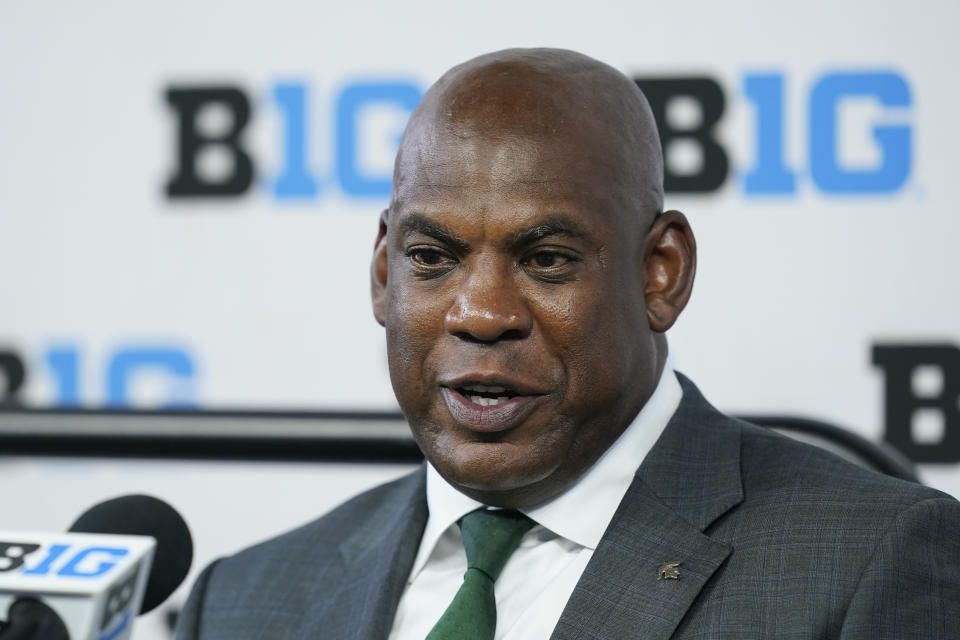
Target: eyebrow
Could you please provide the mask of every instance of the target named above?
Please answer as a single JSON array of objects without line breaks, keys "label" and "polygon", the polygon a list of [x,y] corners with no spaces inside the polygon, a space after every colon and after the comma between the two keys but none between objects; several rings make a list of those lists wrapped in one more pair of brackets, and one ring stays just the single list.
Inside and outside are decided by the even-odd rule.
[{"label": "eyebrow", "polygon": [[515,250],[531,245],[542,239],[553,236],[564,236],[572,238],[584,238],[588,235],[583,229],[581,225],[569,216],[564,214],[553,214],[528,228],[520,230],[513,234],[506,244],[508,249]]},{"label": "eyebrow", "polygon": [[[503,244],[508,251],[517,251],[547,237],[562,236],[573,238],[584,238],[588,235],[582,225],[566,214],[553,214],[527,228],[516,231]],[[415,212],[406,216],[399,224],[399,233],[403,236],[413,233],[420,233],[433,238],[463,253],[469,253],[471,248],[468,242],[452,233],[442,225],[431,220],[423,214]]]},{"label": "eyebrow", "polygon": [[402,219],[399,225],[399,232],[403,237],[412,233],[420,233],[428,236],[456,249],[462,253],[467,253],[471,250],[469,243],[448,231],[444,226],[428,219],[425,215],[418,213],[412,213]]}]

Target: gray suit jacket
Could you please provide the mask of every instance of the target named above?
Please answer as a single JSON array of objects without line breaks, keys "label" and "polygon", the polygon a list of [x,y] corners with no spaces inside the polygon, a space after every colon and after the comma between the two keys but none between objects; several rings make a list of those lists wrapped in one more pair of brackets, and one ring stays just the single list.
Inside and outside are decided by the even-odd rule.
[{"label": "gray suit jacket", "polygon": [[[725,416],[709,405],[690,382],[681,378],[685,393],[680,407],[642,465],[565,608],[552,636],[555,640],[648,638],[960,638],[960,503],[940,492],[865,471],[825,452]],[[179,639],[226,640],[281,638],[386,639],[427,519],[423,470],[364,493],[308,525],[210,565],[198,580],[177,627]],[[681,562],[679,580],[658,579],[658,567],[665,562]]]}]

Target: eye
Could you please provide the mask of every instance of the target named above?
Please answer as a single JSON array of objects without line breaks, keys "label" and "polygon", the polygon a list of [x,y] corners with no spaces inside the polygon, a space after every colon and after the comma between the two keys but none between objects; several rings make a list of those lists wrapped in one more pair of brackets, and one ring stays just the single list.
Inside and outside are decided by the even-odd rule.
[{"label": "eye", "polygon": [[433,273],[437,271],[442,271],[450,268],[457,262],[454,257],[442,250],[434,247],[411,247],[406,250],[406,255],[413,265],[415,269],[425,272]]},{"label": "eye", "polygon": [[531,276],[540,281],[552,283],[561,283],[576,279],[581,260],[579,252],[558,247],[542,247],[533,248],[520,262],[520,266]]},{"label": "eye", "polygon": [[547,252],[542,252],[534,255],[531,259],[531,261],[536,267],[547,268],[559,266],[563,264],[568,260],[567,257],[557,253]]},{"label": "eye", "polygon": [[408,254],[414,261],[424,265],[433,266],[440,264],[444,260],[444,256],[438,251],[426,249],[418,249],[412,251]]},{"label": "eye", "polygon": [[572,260],[571,257],[557,251],[539,251],[527,257],[523,261],[526,265],[540,269],[554,269],[564,266]]}]

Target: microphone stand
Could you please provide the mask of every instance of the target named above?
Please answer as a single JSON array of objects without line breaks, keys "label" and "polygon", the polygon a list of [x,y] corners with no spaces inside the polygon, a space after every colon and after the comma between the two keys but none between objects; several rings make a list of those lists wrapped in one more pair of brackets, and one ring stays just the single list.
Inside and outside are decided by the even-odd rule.
[{"label": "microphone stand", "polygon": [[8,612],[8,619],[6,623],[0,622],[0,640],[70,640],[68,632],[64,623],[57,613],[50,607],[38,600],[29,598],[22,598],[14,601],[11,605]]}]

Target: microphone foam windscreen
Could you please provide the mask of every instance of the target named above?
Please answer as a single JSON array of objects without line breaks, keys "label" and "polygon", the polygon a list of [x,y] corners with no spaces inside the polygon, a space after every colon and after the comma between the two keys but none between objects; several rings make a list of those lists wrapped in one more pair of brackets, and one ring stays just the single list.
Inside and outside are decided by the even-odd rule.
[{"label": "microphone foam windscreen", "polygon": [[182,582],[188,573],[193,558],[193,547],[190,532],[184,520],[175,509],[162,500],[146,495],[129,495],[112,499],[93,506],[80,516],[70,528],[69,532],[152,536],[158,541],[140,613],[146,613],[162,603]]}]

